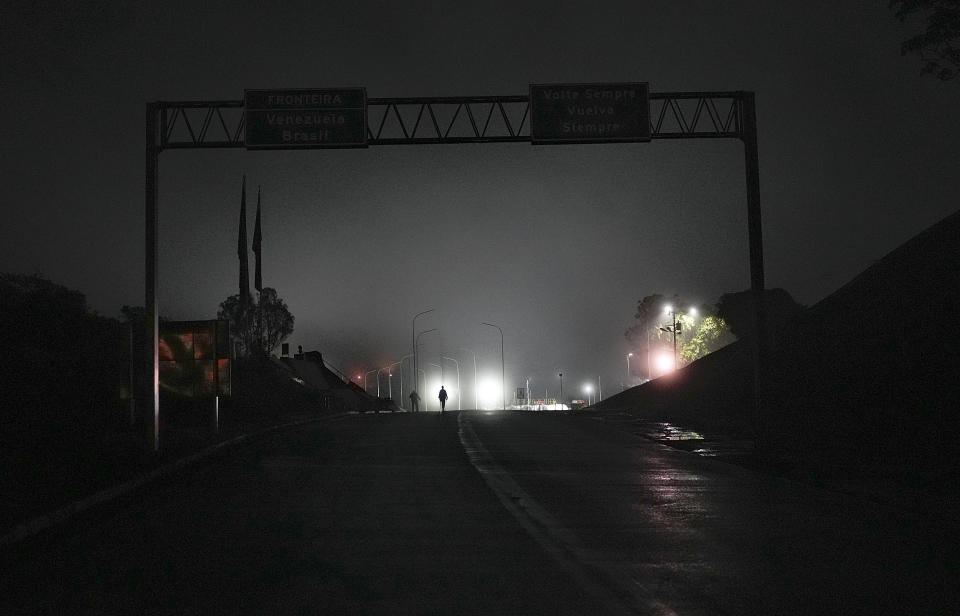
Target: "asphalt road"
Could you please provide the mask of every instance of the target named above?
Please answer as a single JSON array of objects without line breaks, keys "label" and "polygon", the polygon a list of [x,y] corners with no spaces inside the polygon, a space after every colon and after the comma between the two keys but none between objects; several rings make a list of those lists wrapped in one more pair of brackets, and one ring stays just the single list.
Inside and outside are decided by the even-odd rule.
[{"label": "asphalt road", "polygon": [[560,414],[466,412],[357,415],[280,432],[232,450],[194,470],[152,486],[4,554],[0,574],[0,613],[5,614],[757,614],[949,613],[911,520],[882,506],[802,486],[649,442],[597,420]]}]

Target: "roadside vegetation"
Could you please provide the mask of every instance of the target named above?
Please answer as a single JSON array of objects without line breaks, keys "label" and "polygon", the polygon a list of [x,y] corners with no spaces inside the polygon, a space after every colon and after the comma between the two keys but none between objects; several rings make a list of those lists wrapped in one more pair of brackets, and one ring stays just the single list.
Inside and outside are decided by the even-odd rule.
[{"label": "roadside vegetation", "polygon": [[119,319],[100,315],[88,307],[84,294],[51,281],[42,276],[0,273],[0,426],[0,535],[21,523],[214,442],[261,427],[320,412],[324,405],[321,393],[296,382],[265,357],[292,331],[293,317],[272,289],[262,290],[263,325],[237,330],[251,346],[249,356],[233,362],[233,397],[220,400],[220,433],[211,431],[211,400],[176,400],[162,395],[162,451],[156,456],[144,446],[147,432],[140,413],[131,412],[131,357],[143,357],[144,308],[122,306]]}]

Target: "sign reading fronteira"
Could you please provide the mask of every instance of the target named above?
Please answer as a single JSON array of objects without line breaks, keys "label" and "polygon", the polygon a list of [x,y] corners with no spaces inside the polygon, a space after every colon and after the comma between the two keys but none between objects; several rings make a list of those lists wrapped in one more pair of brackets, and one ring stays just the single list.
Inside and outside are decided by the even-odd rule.
[{"label": "sign reading fronteira", "polygon": [[244,103],[245,109],[245,144],[248,149],[295,149],[367,146],[366,105],[366,93],[364,88],[330,89],[246,90]]},{"label": "sign reading fronteira", "polygon": [[530,84],[531,141],[535,144],[570,143],[642,142],[651,140],[648,83],[595,83],[591,84]]}]

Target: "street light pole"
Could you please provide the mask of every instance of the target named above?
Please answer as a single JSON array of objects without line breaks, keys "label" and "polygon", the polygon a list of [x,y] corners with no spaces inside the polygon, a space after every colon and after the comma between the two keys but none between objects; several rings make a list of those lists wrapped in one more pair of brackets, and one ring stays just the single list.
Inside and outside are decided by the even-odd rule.
[{"label": "street light pole", "polygon": [[664,313],[671,315],[671,325],[667,326],[666,328],[660,327],[660,331],[665,331],[672,334],[673,350],[673,356],[674,360],[673,369],[675,372],[678,368],[677,361],[677,353],[676,340],[677,326],[676,313],[670,304],[665,307]]},{"label": "street light pole", "polygon": [[367,392],[367,377],[370,373],[378,371],[376,370],[369,370],[371,371],[367,371],[364,375],[364,390],[366,394]]},{"label": "street light pole", "polygon": [[670,312],[672,319],[672,339],[673,345],[674,367],[675,372],[678,368],[677,347],[677,342],[676,338],[677,330],[676,313],[673,311]]},{"label": "street light pole", "polygon": [[[436,364],[428,361],[428,365],[431,365],[437,367],[441,372],[441,387],[443,387],[443,370],[442,365]],[[438,401],[438,407],[439,405],[439,399]]]},{"label": "street light pole", "polygon": [[[678,313],[669,305],[665,308],[665,312],[670,314],[672,319],[672,323],[666,331],[672,332],[673,338],[674,370],[678,370],[677,343],[677,333],[682,330],[682,326],[681,322],[677,320],[677,314],[686,314],[684,313]],[[688,311],[689,314],[696,316],[697,312],[695,307],[691,307]]]},{"label": "street light pole", "polygon": [[632,351],[631,353],[628,353],[626,357],[627,373],[626,372],[627,385],[629,388],[631,382],[630,375],[630,359],[633,355]]},{"label": "street light pole", "polygon": [[[647,381],[652,380],[652,372],[650,358],[651,353],[650,352],[651,338],[650,331],[648,328],[647,334],[646,357],[646,375]],[[658,338],[659,340],[659,333]]]},{"label": "street light pole", "polygon": [[441,359],[446,359],[452,361],[456,364],[457,373],[457,377],[458,411],[462,409],[461,401],[462,393],[460,379],[459,362],[455,359],[450,357],[442,356],[441,355]]},{"label": "street light pole", "polygon": [[414,356],[414,390],[417,389],[418,361],[416,343],[415,322],[418,317],[434,311],[436,309],[430,309],[416,314],[412,319],[411,334],[412,347],[411,351]]},{"label": "street light pole", "polygon": [[[422,335],[435,331],[437,331],[437,328],[432,328],[432,329],[423,331],[416,335],[414,346],[414,358],[415,376],[420,372],[418,366],[418,356],[419,340]],[[424,390],[427,386],[426,379],[426,374],[424,370]],[[415,389],[419,386],[415,386],[414,389]]]},{"label": "street light pole", "polygon": [[460,349],[470,352],[473,357],[474,369],[474,377],[473,386],[475,401],[475,409],[479,409],[478,400],[477,373],[477,367],[476,354],[472,350],[465,348]]},{"label": "street light pole", "polygon": [[[423,389],[420,391],[425,391],[427,387],[427,380],[426,371],[418,368],[419,340],[423,335],[437,330],[437,328],[431,328],[433,329],[426,330],[416,335],[414,350],[415,351],[414,355],[415,369],[418,371],[414,374],[422,373],[424,375],[423,384]],[[421,399],[426,400],[422,396]],[[425,406],[428,403],[424,402]]]},{"label": "street light pole", "polygon": [[503,332],[499,326],[484,322],[482,324],[496,328],[500,332],[501,342],[501,382],[502,404],[502,410],[505,410],[505,383],[504,352]]},{"label": "street light pole", "polygon": [[558,374],[560,381],[560,394],[559,403],[562,404],[563,394],[563,374],[562,372],[558,373]]},{"label": "street light pole", "polygon": [[384,369],[385,368],[381,368],[376,371],[377,373],[377,394],[378,400],[380,397],[380,382],[379,380],[380,374]]},{"label": "street light pole", "polygon": [[403,361],[409,358],[412,358],[412,354],[408,354],[401,358],[400,363],[401,370],[400,373],[400,382],[401,386],[400,393],[400,408],[405,410],[404,404],[403,385],[403,371],[404,373]]},{"label": "street light pole", "polygon": [[401,400],[403,395],[402,382],[402,358],[400,361],[394,362],[387,367],[388,373],[388,378],[389,396],[392,401],[392,369],[394,365],[400,364],[401,368],[401,388],[400,392]]},{"label": "street light pole", "polygon": [[[421,374],[423,378],[424,388],[425,390],[427,378],[425,371],[421,369],[418,369],[418,374],[415,375],[415,378],[419,378]],[[420,399],[423,400],[424,408],[426,411],[427,407],[427,401],[424,397]]]}]

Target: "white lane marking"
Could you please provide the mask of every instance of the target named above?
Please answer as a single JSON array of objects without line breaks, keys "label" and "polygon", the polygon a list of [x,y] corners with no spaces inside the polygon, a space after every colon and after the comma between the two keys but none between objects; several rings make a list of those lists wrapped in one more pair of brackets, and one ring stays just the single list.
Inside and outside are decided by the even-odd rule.
[{"label": "white lane marking", "polygon": [[572,578],[583,589],[611,614],[655,614],[661,616],[676,616],[676,612],[648,595],[647,591],[635,579],[628,583],[616,583],[624,575],[600,568],[598,555],[519,486],[509,473],[498,464],[477,436],[466,413],[461,412],[458,417],[458,433],[461,443],[471,462],[505,507],[534,539]]}]

